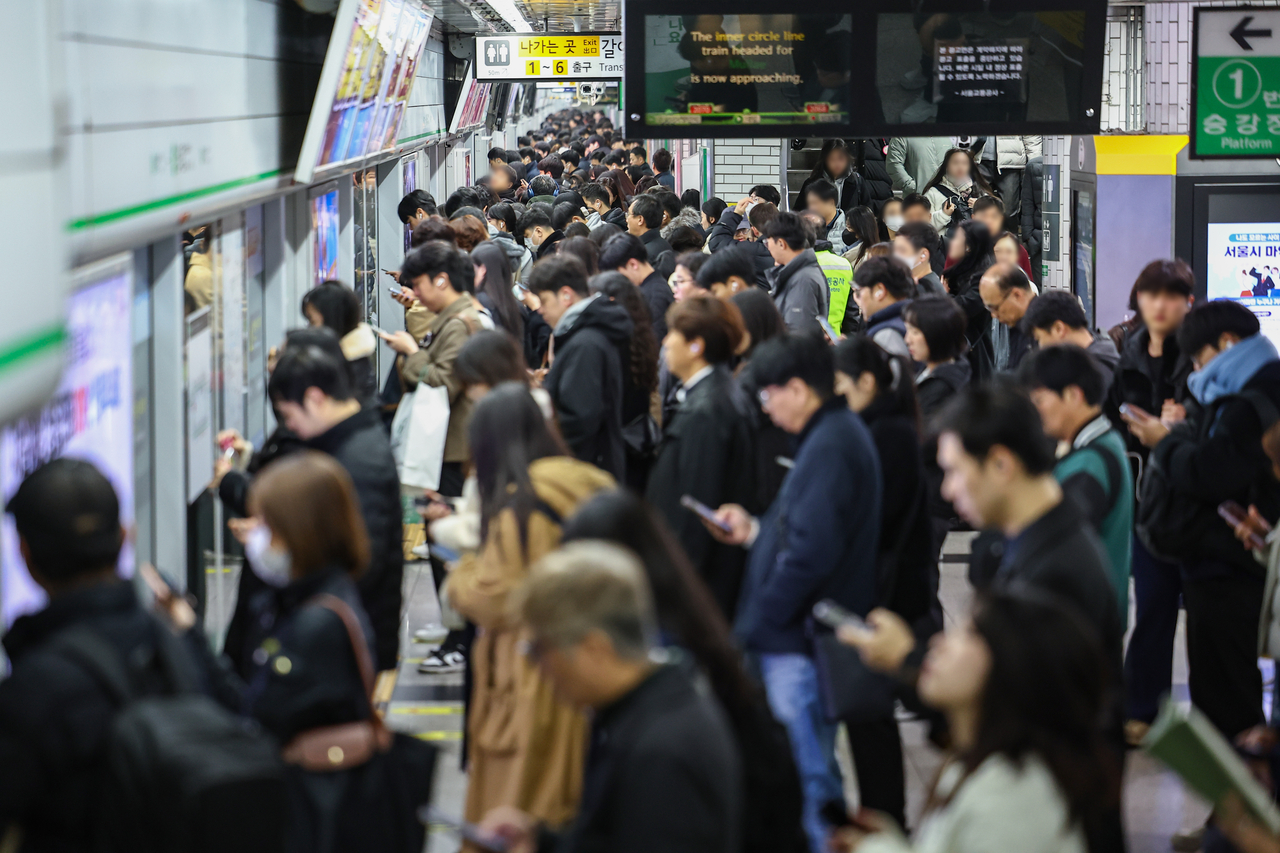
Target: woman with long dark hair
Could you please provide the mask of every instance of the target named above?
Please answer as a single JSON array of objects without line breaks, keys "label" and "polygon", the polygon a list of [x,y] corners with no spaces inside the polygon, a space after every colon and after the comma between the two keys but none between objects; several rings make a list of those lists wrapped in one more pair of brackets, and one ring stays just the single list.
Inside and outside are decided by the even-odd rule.
[{"label": "woman with long dark hair", "polygon": [[787,335],[788,331],[780,313],[767,292],[760,288],[752,287],[729,298],[739,310],[743,320],[746,337],[741,346],[734,375],[753,408],[756,430],[756,477],[758,493],[757,504],[763,507],[769,506],[777,494],[788,470],[776,460],[790,457],[792,453],[792,437],[773,422],[759,403],[759,387],[751,367],[751,358],[756,348],[768,340]]},{"label": "woman with long dark hair", "polygon": [[859,205],[866,206],[871,205],[871,199],[863,178],[854,168],[855,162],[854,156],[845,140],[841,139],[825,139],[818,160],[810,174],[800,188],[799,197],[803,199],[809,184],[822,180],[828,181],[835,186],[839,195],[837,203],[840,209],[847,212]]},{"label": "woman with long dark hair", "polygon": [[869,249],[879,241],[879,224],[871,208],[860,205],[849,211],[846,220],[846,229],[844,233],[844,244],[850,247],[843,257],[851,263],[855,273],[867,256]]},{"label": "woman with long dark hair", "polygon": [[[937,598],[938,578],[937,551],[932,545],[925,464],[920,445],[920,420],[911,365],[906,358],[890,355],[871,339],[858,334],[840,342],[835,348],[836,374],[835,389],[861,417],[871,432],[885,476],[881,508],[879,601],[910,624],[917,637],[926,639],[942,628],[940,605]],[[900,733],[893,715],[878,721],[846,721],[862,805],[888,814],[901,824],[905,821],[905,781]]]},{"label": "woman with long dark hair", "polygon": [[985,196],[1000,198],[982,174],[971,152],[966,149],[954,148],[948,150],[935,174],[922,192],[931,204],[931,223],[945,238],[949,238],[957,226],[971,219],[972,209],[978,198]]},{"label": "woman with long dark hair", "polygon": [[[622,306],[626,310],[635,327],[626,352],[621,353],[624,370],[624,377],[621,420],[625,430],[630,425],[639,425],[654,409],[653,397],[658,387],[658,343],[653,333],[648,309],[638,288],[620,273],[611,272],[594,275],[589,282],[591,291]],[[644,492],[656,447],[634,449],[628,441],[626,471],[627,485],[640,493]]]},{"label": "woman with long dark hair", "polygon": [[553,828],[565,825],[576,813],[587,744],[587,724],[582,712],[560,701],[540,671],[520,650],[521,625],[511,622],[507,601],[534,563],[559,546],[562,522],[584,499],[615,484],[607,473],[571,457],[523,383],[505,383],[491,390],[476,406],[469,427],[470,448],[481,501],[480,551],[463,557],[448,578],[448,601],[479,628],[470,655],[473,677],[468,721],[469,775],[465,814],[468,821],[479,822],[490,809],[501,806],[518,808]]},{"label": "woman with long dark hair", "polygon": [[507,253],[494,241],[485,241],[474,248],[470,253],[475,272],[475,291],[477,300],[488,310],[496,325],[519,341],[524,341],[525,325],[520,303],[515,299],[513,273]]},{"label": "woman with long dark hair", "polygon": [[728,624],[714,599],[660,515],[636,495],[623,489],[604,492],[583,503],[564,527],[564,541],[603,540],[628,548],[639,557],[649,582],[660,629],[666,643],[685,650],[704,674],[733,727],[743,760],[745,799],[741,850],[745,853],[803,853],[808,845],[799,830],[802,801],[800,784],[785,732],[774,719],[759,685],[745,672]]},{"label": "woman with long dark hair", "polygon": [[[921,700],[946,715],[952,740],[951,753],[937,776],[912,844],[886,826],[873,833],[853,828],[837,830],[831,849],[838,851],[987,853],[994,850],[1046,853],[1087,853],[1087,838],[1119,807],[1120,771],[1102,738],[1101,719],[1109,665],[1094,630],[1064,604],[1029,593],[993,592],[978,596],[971,617],[933,639],[916,683]],[[895,632],[908,630],[898,622]]]},{"label": "woman with long dark hair", "polygon": [[605,187],[610,196],[609,208],[621,210],[625,214],[628,208],[632,193],[625,190],[622,181],[626,181],[626,185],[630,187],[630,182],[624,174],[615,170],[611,170],[603,174],[595,182]]},{"label": "woman with long dark hair", "polygon": [[994,262],[992,236],[984,223],[974,220],[967,220],[956,228],[948,244],[948,260],[950,264],[944,271],[943,278],[952,297],[966,316],[966,339],[969,345],[969,358],[976,380],[984,380],[994,373],[994,351],[992,339],[992,327],[997,323],[983,301],[979,288],[981,278]]}]

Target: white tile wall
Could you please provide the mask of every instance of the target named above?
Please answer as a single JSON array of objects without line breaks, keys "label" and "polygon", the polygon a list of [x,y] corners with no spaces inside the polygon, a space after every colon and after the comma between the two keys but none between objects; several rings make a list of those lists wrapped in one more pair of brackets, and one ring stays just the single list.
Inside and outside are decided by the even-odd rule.
[{"label": "white tile wall", "polygon": [[[1190,108],[1190,92],[1189,87],[1193,10],[1196,6],[1217,7],[1242,5],[1232,0],[1207,0],[1207,2],[1151,2],[1144,6],[1144,26],[1146,86],[1146,129],[1149,134],[1182,134],[1188,132]],[[1280,3],[1275,0],[1260,0],[1249,5],[1261,7],[1278,7]]]},{"label": "white tile wall", "polygon": [[781,166],[781,153],[784,140],[776,139],[712,140],[714,171],[713,187],[715,195],[732,204],[745,195],[752,186],[763,183],[778,186],[780,182]]}]

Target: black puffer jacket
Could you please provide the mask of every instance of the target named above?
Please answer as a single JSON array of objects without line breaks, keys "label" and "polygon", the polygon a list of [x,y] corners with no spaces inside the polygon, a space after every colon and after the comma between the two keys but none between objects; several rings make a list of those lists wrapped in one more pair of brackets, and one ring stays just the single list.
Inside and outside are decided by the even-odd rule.
[{"label": "black puffer jacket", "polygon": [[879,217],[887,200],[893,196],[892,180],[887,167],[887,148],[889,140],[885,137],[856,140],[857,170],[862,177],[872,209]]},{"label": "black puffer jacket", "polygon": [[1197,405],[1187,389],[1187,380],[1194,370],[1190,358],[1180,352],[1175,336],[1170,336],[1164,341],[1163,374],[1159,379],[1152,375],[1148,352],[1150,333],[1147,328],[1141,327],[1126,338],[1110,389],[1105,410],[1119,434],[1125,437],[1128,450],[1139,455],[1145,460],[1150,452],[1129,430],[1118,412],[1122,404],[1131,404],[1158,416],[1166,399],[1171,399],[1193,411]]},{"label": "black puffer jacket", "polygon": [[952,362],[939,365],[927,376],[917,380],[917,395],[923,419],[927,422],[957,393],[972,381],[972,367],[968,361],[962,358]]},{"label": "black puffer jacket", "polygon": [[[12,666],[11,676],[0,682],[0,838],[13,823],[22,828],[26,851],[86,851],[96,849],[101,838],[96,812],[105,760],[105,739],[118,705],[97,679],[66,654],[55,651],[50,644],[65,628],[80,627],[92,630],[123,661],[152,659],[162,625],[141,608],[131,583],[109,582],[78,589],[54,599],[44,610],[17,619],[3,641]],[[158,692],[163,682],[140,679],[139,686],[145,692]]]},{"label": "black puffer jacket", "polygon": [[1029,160],[1024,171],[1022,183],[1021,230],[1021,238],[1028,253],[1032,270],[1037,273],[1036,278],[1038,284],[1043,245],[1043,157],[1034,157]]},{"label": "black puffer jacket", "polygon": [[353,481],[369,537],[371,557],[369,568],[359,580],[360,597],[373,627],[375,664],[378,670],[394,669],[397,663],[404,559],[403,548],[402,513],[398,475],[388,436],[375,409],[365,409],[308,442],[310,447],[332,456],[346,469]]},{"label": "black puffer jacket", "polygon": [[555,359],[543,385],[552,400],[562,436],[576,458],[597,466],[623,482],[625,474],[625,449],[622,434],[621,412],[623,388],[623,367],[620,355],[629,345],[633,324],[624,307],[596,296],[579,313],[561,318],[555,333]]}]

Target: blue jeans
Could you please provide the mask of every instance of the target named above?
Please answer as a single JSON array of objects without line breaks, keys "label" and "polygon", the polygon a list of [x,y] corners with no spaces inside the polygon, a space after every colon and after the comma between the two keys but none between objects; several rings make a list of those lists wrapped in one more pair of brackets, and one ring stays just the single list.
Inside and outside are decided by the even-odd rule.
[{"label": "blue jeans", "polygon": [[844,802],[840,772],[834,754],[836,725],[827,721],[820,705],[818,678],[813,659],[803,654],[760,654],[758,658],[761,675],[770,708],[788,732],[804,795],[803,823],[812,853],[827,853],[827,839],[830,828],[820,813],[822,806],[833,800]]},{"label": "blue jeans", "polygon": [[1174,644],[1179,612],[1179,600],[1183,584],[1179,565],[1161,560],[1150,553],[1135,534],[1133,538],[1132,574],[1134,579],[1135,605],[1135,620],[1124,663],[1127,698],[1127,719],[1151,722],[1156,718],[1160,699],[1171,690]]}]

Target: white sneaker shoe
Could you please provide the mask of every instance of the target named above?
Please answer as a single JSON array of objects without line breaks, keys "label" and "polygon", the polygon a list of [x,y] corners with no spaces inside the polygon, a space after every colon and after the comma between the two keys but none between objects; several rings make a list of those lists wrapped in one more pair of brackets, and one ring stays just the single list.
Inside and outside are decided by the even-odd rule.
[{"label": "white sneaker shoe", "polygon": [[465,668],[466,659],[462,652],[456,651],[442,653],[433,653],[427,656],[418,667],[419,673],[432,674],[444,674],[460,672]]},{"label": "white sneaker shoe", "polygon": [[430,624],[414,632],[413,637],[413,641],[419,643],[441,643],[448,633],[448,629],[441,625],[437,624]]}]

